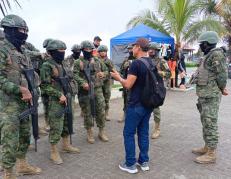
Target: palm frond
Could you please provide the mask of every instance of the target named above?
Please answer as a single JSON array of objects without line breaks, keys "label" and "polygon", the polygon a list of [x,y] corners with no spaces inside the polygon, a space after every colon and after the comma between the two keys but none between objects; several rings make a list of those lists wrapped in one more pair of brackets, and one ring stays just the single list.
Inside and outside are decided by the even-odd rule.
[{"label": "palm frond", "polygon": [[[0,8],[1,12],[3,15],[4,17],[7,13],[9,12],[7,11],[12,9],[11,4],[12,3],[8,0],[1,0],[0,3]],[[15,0],[11,1],[13,2],[18,6],[21,8],[21,6],[19,2],[17,1],[19,0]]]}]

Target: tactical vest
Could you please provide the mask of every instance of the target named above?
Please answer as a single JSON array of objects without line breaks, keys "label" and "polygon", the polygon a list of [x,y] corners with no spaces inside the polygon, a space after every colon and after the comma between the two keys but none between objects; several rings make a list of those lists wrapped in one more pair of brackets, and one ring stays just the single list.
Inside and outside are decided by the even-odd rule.
[{"label": "tactical vest", "polygon": [[210,51],[204,58],[203,57],[200,63],[200,66],[198,68],[198,72],[196,82],[197,85],[201,86],[205,86],[209,83],[208,82],[216,79],[216,74],[210,70],[209,71],[209,67],[207,65],[207,58],[208,60],[211,54],[212,54],[214,50]]},{"label": "tactical vest", "polygon": [[[11,47],[10,45],[12,44],[6,44],[10,42],[4,41],[0,43],[1,49],[1,50],[8,55],[7,59],[7,63],[6,67],[3,71],[2,73],[6,76],[9,81],[14,83],[14,84],[28,88],[28,84],[24,74],[23,73],[23,69],[27,68],[28,69],[33,68],[33,67],[29,58],[23,53],[18,52],[13,46]],[[35,85],[38,86],[39,86],[40,82],[39,77],[37,73],[34,73],[35,77]]]},{"label": "tactical vest", "polygon": [[102,68],[99,60],[98,60],[94,58],[93,57],[89,63],[89,61],[84,59],[85,60],[80,60],[80,68],[82,73],[84,73],[84,69],[86,68],[90,68],[90,72],[92,81],[93,81],[95,87],[101,87],[103,84],[103,79],[98,78],[97,75],[98,72],[102,72]]}]

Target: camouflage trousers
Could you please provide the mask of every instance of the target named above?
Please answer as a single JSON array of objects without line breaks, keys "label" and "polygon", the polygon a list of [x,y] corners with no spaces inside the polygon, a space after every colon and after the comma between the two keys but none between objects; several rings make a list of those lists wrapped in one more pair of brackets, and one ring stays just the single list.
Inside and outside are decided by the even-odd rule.
[{"label": "camouflage trousers", "polygon": [[218,115],[219,107],[221,99],[221,95],[220,95],[216,97],[206,98],[199,97],[198,100],[197,107],[200,113],[200,115],[202,126],[203,138],[205,142],[205,143],[209,148],[216,149],[218,141],[218,125],[217,123],[218,119]]},{"label": "camouflage trousers", "polygon": [[65,137],[69,135],[67,122],[63,114],[61,117],[57,117],[57,112],[63,110],[64,106],[65,105],[60,104],[58,100],[50,100],[49,103],[48,114],[48,118],[50,127],[49,138],[49,142],[54,145],[58,143],[60,141],[61,137]]},{"label": "camouflage trousers", "polygon": [[[91,113],[91,108],[90,99],[88,93],[85,91],[79,91],[78,98],[80,107],[81,107],[84,117],[84,127],[87,129],[89,129],[94,126],[94,122]],[[102,90],[102,87],[98,87],[94,89],[95,91],[95,110],[96,114],[95,118],[97,126],[97,127],[102,128],[106,127],[105,126],[105,103]]]},{"label": "camouflage trousers", "polygon": [[41,96],[41,97],[43,105],[44,113],[45,121],[48,125],[48,111],[49,103],[48,105],[49,101],[49,96],[45,94],[44,94],[42,95]]},{"label": "camouflage trousers", "polygon": [[112,81],[108,80],[106,82],[105,80],[103,87],[102,85],[103,94],[105,101],[105,111],[108,111],[109,109],[109,105],[111,94],[111,82]]},{"label": "camouflage trousers", "polygon": [[154,120],[156,123],[160,123],[161,118],[161,114],[160,107],[158,107],[157,109],[156,107],[153,111],[154,115]]},{"label": "camouflage trousers", "polygon": [[31,130],[30,132],[31,126],[31,122],[29,119],[19,120],[18,118],[19,114],[26,109],[21,107],[15,102],[11,102],[9,106],[6,106],[4,112],[1,112],[0,128],[1,134],[2,149],[1,152],[1,161],[3,168],[7,168],[5,169],[11,168],[15,165],[16,159],[17,158],[25,158],[30,142]]}]

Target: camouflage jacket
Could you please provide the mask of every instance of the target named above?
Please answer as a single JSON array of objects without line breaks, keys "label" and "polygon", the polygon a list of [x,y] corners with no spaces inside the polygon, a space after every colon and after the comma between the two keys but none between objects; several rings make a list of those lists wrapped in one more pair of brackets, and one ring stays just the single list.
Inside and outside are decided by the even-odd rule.
[{"label": "camouflage jacket", "polygon": [[64,77],[65,75],[64,69],[62,65],[58,64],[55,60],[52,59],[52,57],[49,57],[42,65],[40,72],[41,84],[41,88],[42,94],[45,94],[54,99],[57,100],[60,98],[63,93],[62,87],[57,80],[58,77]]},{"label": "camouflage jacket", "polygon": [[111,73],[114,68],[114,65],[112,61],[108,58],[104,59],[100,58],[98,59],[102,62],[100,63],[104,63],[107,69],[107,73],[108,72],[106,76],[105,77],[106,82],[107,81],[111,79],[110,71]]},{"label": "camouflage jacket", "polygon": [[74,79],[74,73],[73,75],[74,65],[75,60],[74,57],[72,55],[68,56],[68,57],[64,59],[63,64],[63,66],[68,77],[69,77],[70,83],[72,90],[72,95],[76,95],[78,92],[78,87],[77,83]]},{"label": "camouflage jacket", "polygon": [[133,60],[135,60],[134,56],[133,58],[129,57],[127,58],[123,61],[123,62],[120,67],[120,73],[122,77],[126,79],[127,77],[129,68]]},{"label": "camouflage jacket", "polygon": [[[28,87],[28,84],[26,79],[22,71],[25,68],[32,68],[32,65],[30,60],[26,55],[25,53],[22,53],[17,50],[9,41],[5,39],[5,40],[1,41],[0,44],[0,107],[2,107],[2,104],[7,103],[14,101],[18,103],[25,103],[21,101],[21,97],[20,86],[27,87]],[[37,86],[39,82],[37,77]]]},{"label": "camouflage jacket", "polygon": [[[197,75],[196,90],[197,95],[200,97],[204,97],[208,98],[211,97],[215,97],[219,94],[220,94],[222,90],[226,87],[227,79],[228,76],[227,71],[226,59],[223,50],[220,48],[213,48],[208,54],[204,56],[200,64],[200,67],[198,68],[199,72]],[[205,83],[200,83],[201,79]]]},{"label": "camouflage jacket", "polygon": [[90,73],[94,83],[95,88],[96,87],[101,87],[105,78],[100,79],[100,78],[97,77],[97,73],[99,72],[103,72],[105,77],[108,75],[108,72],[106,67],[104,63],[101,62],[98,58],[94,57],[93,57],[91,61],[87,60],[83,58],[81,58],[75,61],[74,66],[74,72],[73,70],[74,76],[74,80],[78,83],[78,87],[79,91],[86,91],[83,89],[83,85],[88,82],[87,78],[84,71],[85,67],[86,69],[91,63],[92,67]]},{"label": "camouflage jacket", "polygon": [[158,70],[158,72],[162,78],[167,79],[169,79],[171,75],[171,73],[169,67],[167,63],[167,61],[162,58],[153,58],[153,61],[156,66]]},{"label": "camouflage jacket", "polygon": [[22,46],[22,49],[31,60],[33,67],[36,71],[37,72],[39,72],[39,68],[40,69],[44,59],[43,60],[42,53],[40,53],[40,51],[34,47],[31,43],[27,42]]}]

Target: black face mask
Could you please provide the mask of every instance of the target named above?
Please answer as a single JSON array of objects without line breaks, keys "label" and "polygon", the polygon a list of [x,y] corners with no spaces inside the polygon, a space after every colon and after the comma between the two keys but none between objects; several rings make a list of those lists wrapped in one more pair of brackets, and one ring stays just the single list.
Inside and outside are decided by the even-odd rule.
[{"label": "black face mask", "polygon": [[28,34],[20,32],[19,32],[17,28],[6,28],[4,29],[5,37],[6,39],[14,45],[17,49],[17,50],[21,51],[21,45],[25,44],[26,40],[28,36]]},{"label": "black face mask", "polygon": [[204,54],[205,55],[209,53],[211,49],[215,48],[216,46],[216,44],[210,44],[206,42],[203,42],[199,45],[201,50]]},{"label": "black face mask", "polygon": [[50,51],[50,54],[55,61],[59,64],[62,64],[63,59],[64,61],[65,52],[62,52],[55,50],[54,51]]},{"label": "black face mask", "polygon": [[82,52],[73,52],[73,54],[72,55],[75,60],[79,59],[80,53]]},{"label": "black face mask", "polygon": [[93,57],[92,52],[91,50],[91,52],[85,51],[83,51],[83,53],[84,59],[88,59],[88,60],[92,58]]},{"label": "black face mask", "polygon": [[129,51],[129,56],[132,57],[133,57],[133,51]]}]

